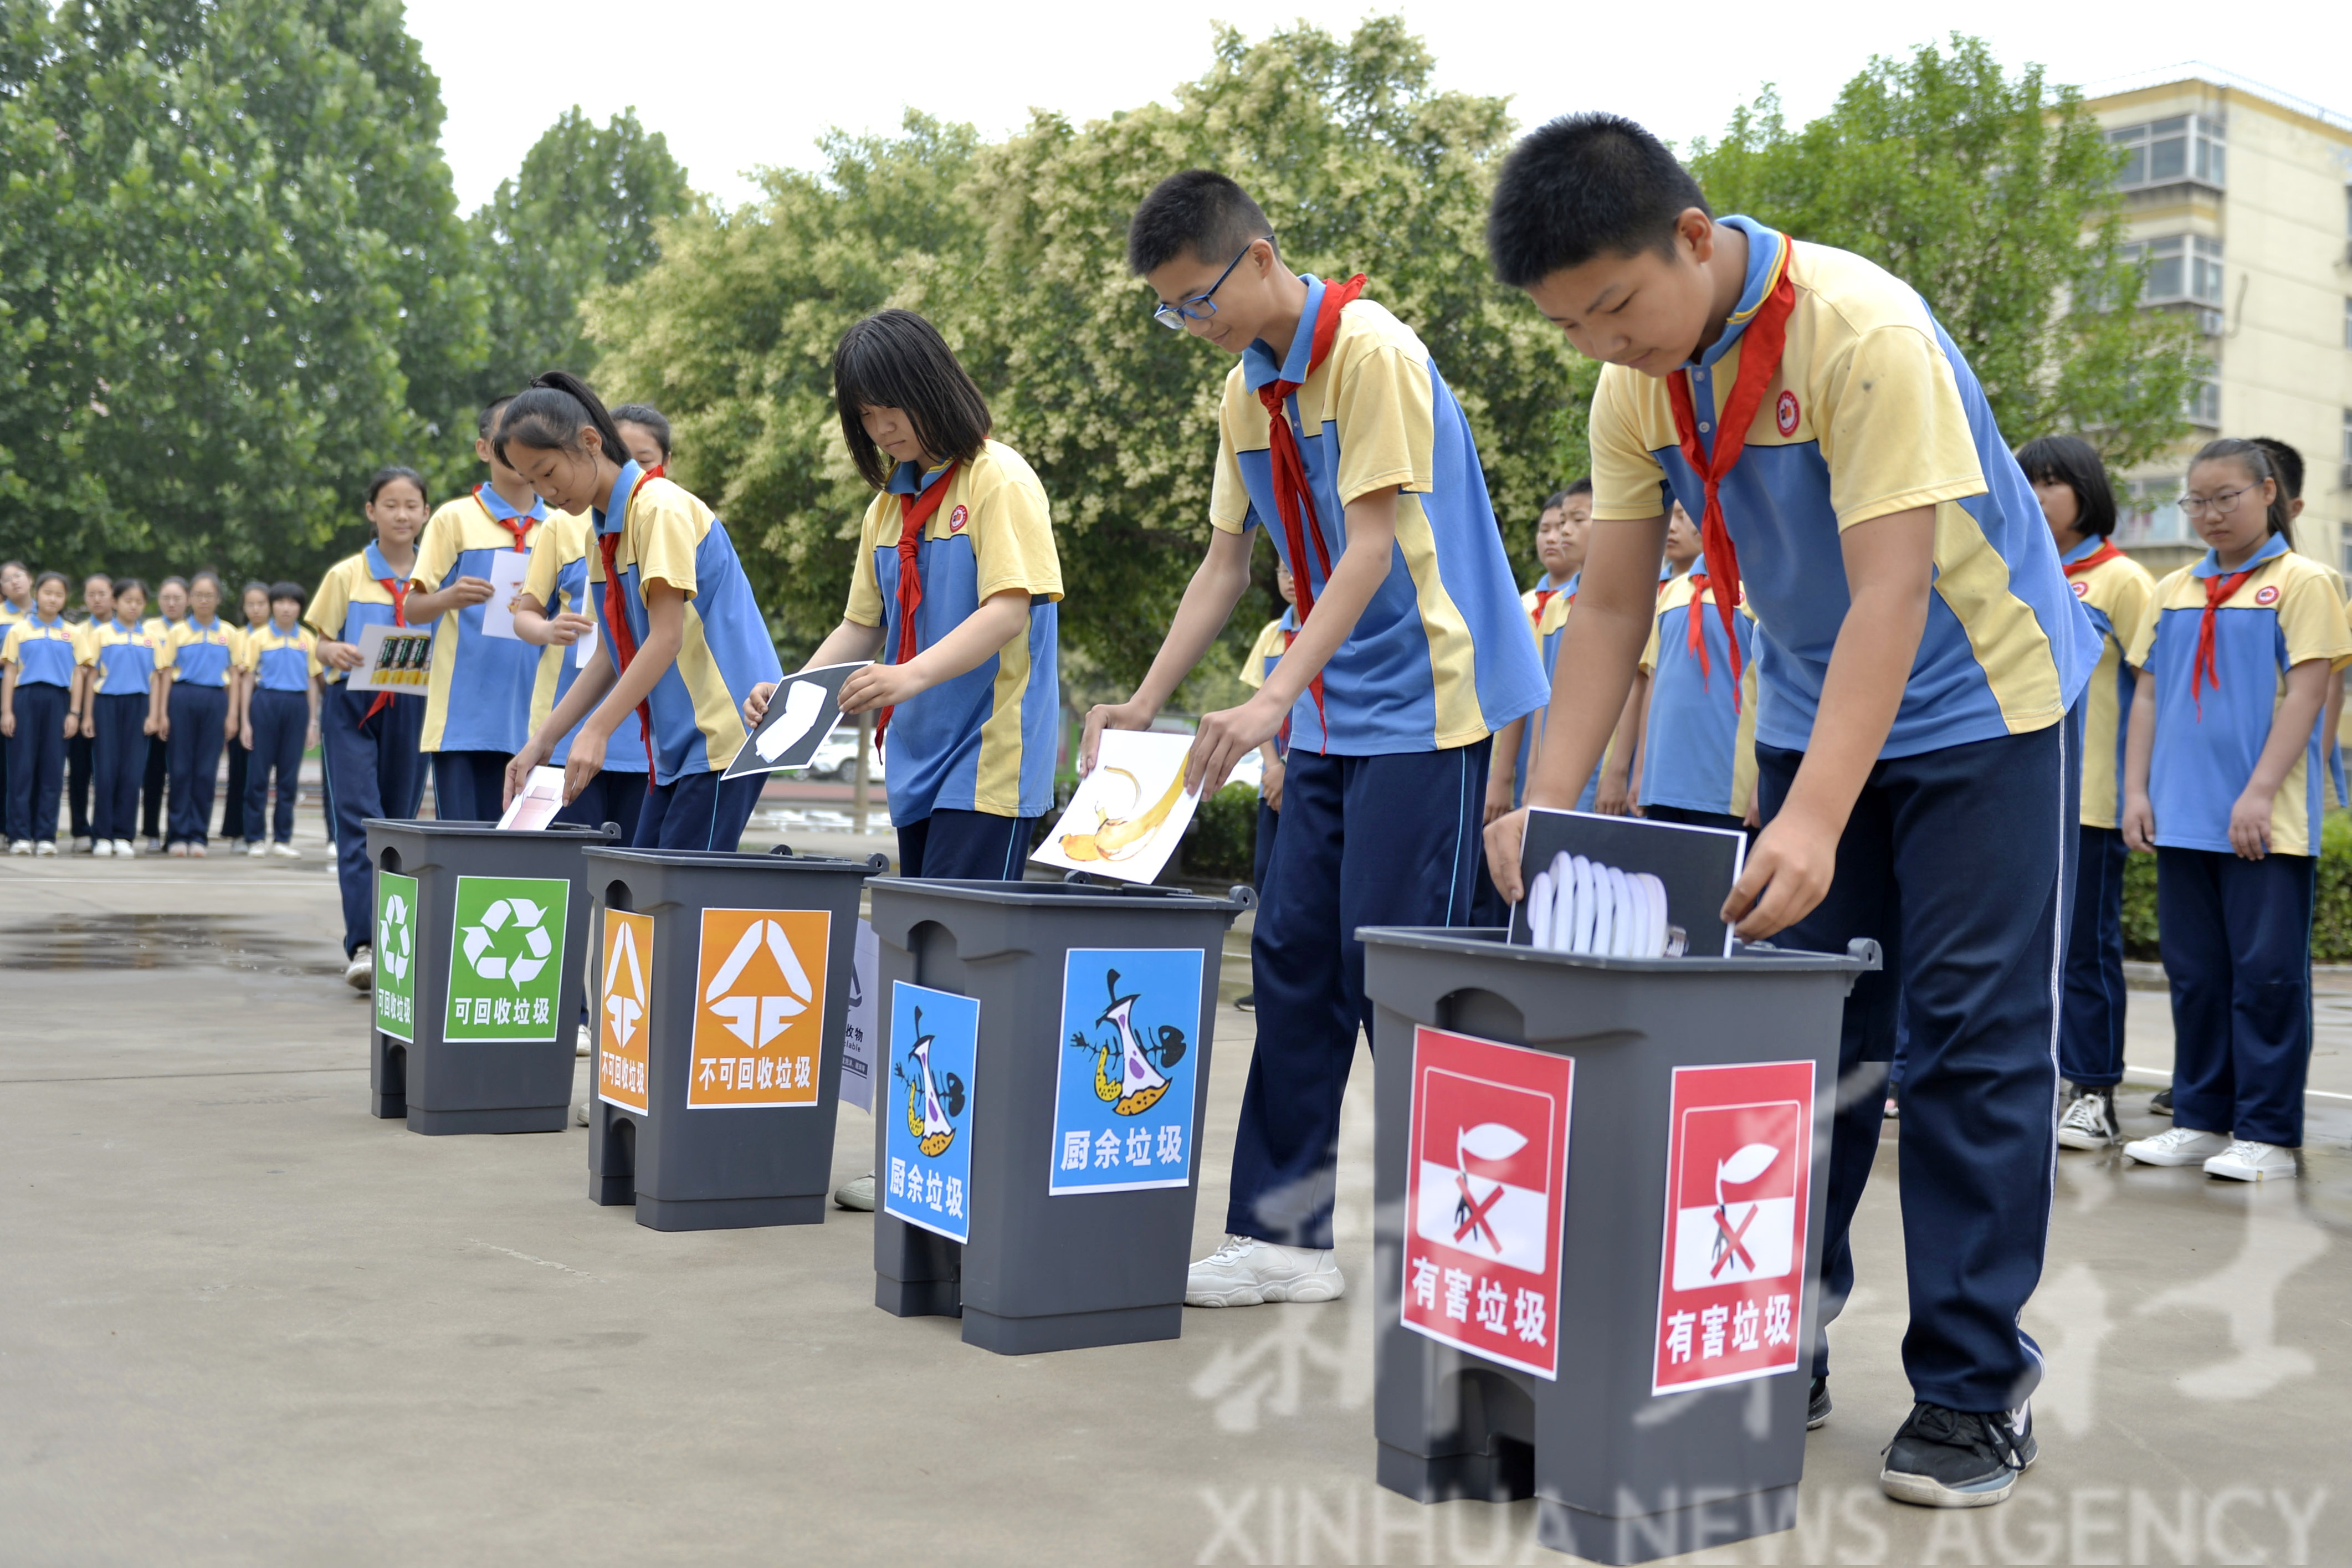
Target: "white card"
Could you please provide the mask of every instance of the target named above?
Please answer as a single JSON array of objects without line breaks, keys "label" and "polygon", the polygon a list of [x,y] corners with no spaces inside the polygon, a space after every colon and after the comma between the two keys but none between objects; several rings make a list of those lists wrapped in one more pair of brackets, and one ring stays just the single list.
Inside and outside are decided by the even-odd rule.
[{"label": "white card", "polygon": [[593,626],[576,640],[573,646],[573,657],[576,668],[585,668],[595,655],[601,633],[601,623]]},{"label": "white card", "polygon": [[1096,768],[1081,781],[1069,806],[1031,859],[1129,882],[1152,882],[1174,851],[1200,801],[1182,788],[1184,765],[1194,739],[1189,734],[1108,730],[1101,735]]},{"label": "white card", "polygon": [[563,806],[564,769],[542,765],[532,770],[522,790],[509,805],[497,825],[499,829],[539,830],[547,827]]},{"label": "white card", "polygon": [[520,640],[512,622],[512,600],[522,591],[530,558],[527,552],[502,549],[492,552],[488,577],[494,592],[483,605],[483,635],[511,640]]}]

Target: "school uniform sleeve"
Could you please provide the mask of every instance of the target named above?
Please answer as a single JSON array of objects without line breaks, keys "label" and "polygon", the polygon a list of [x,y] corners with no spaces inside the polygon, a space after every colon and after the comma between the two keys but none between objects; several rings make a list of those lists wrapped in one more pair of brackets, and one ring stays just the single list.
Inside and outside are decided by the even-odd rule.
[{"label": "school uniform sleeve", "polygon": [[1428,367],[1394,343],[1365,340],[1331,369],[1331,396],[1339,435],[1339,459],[1335,482],[1343,505],[1384,489],[1425,493],[1433,489],[1434,393]]},{"label": "school uniform sleeve", "polygon": [[667,493],[643,496],[633,516],[639,529],[635,559],[639,570],[641,585],[662,581],[693,599],[697,587],[696,552],[704,531],[691,507],[677,499],[685,494],[672,487]]},{"label": "school uniform sleeve", "polygon": [[1281,620],[1277,617],[1261,629],[1246,656],[1239,675],[1242,683],[1254,689],[1263,689],[1265,678],[1265,660],[1281,651]]},{"label": "school uniform sleeve", "polygon": [[341,639],[351,599],[349,574],[345,564],[340,563],[327,569],[304,612],[300,622],[328,639]]},{"label": "school uniform sleeve", "polygon": [[76,631],[73,643],[76,664],[92,668],[98,663],[99,652],[98,641],[99,628],[95,622],[86,624]]},{"label": "school uniform sleeve", "polygon": [[557,613],[558,584],[564,547],[551,515],[548,523],[536,530],[521,589],[539,603],[544,614],[551,616]]},{"label": "school uniform sleeve", "polygon": [[[1210,511],[1212,527],[1231,533],[1243,533],[1258,520],[1239,463],[1236,420],[1248,416],[1237,413],[1238,403],[1232,379],[1243,374],[1237,365],[1231,373],[1220,407],[1219,447],[1213,473]],[[1256,409],[1256,417],[1262,421],[1266,417],[1253,397],[1246,402],[1246,408]]]},{"label": "school uniform sleeve", "polygon": [[430,519],[417,545],[416,555],[410,579],[412,592],[436,593],[459,555],[464,529],[460,519],[452,513],[458,504],[480,504],[466,497],[466,502],[445,503]]},{"label": "school uniform sleeve", "polygon": [[23,637],[23,627],[26,623],[18,622],[9,626],[4,636],[0,634],[0,664],[11,664],[21,665],[19,649]]},{"label": "school uniform sleeve", "polygon": [[308,674],[314,679],[322,674],[324,667],[318,654],[318,644],[320,639],[307,629],[301,629],[302,643]]},{"label": "school uniform sleeve", "polygon": [[1592,405],[1589,434],[1592,466],[1594,521],[1646,521],[1665,515],[1670,507],[1664,468],[1643,441],[1638,420],[1628,395],[1633,373],[1605,366]]},{"label": "school uniform sleeve", "polygon": [[895,503],[894,498],[887,492],[874,498],[862,522],[844,619],[861,626],[878,627],[883,625],[886,608],[880,594],[874,559],[878,542],[877,531],[877,518],[885,507]]},{"label": "school uniform sleeve", "polygon": [[2149,666],[2162,617],[2161,606],[2169,602],[2177,581],[2189,568],[2181,568],[2160,580],[2150,598],[2137,627],[2125,638],[2126,662],[2137,669],[2147,669]]},{"label": "school uniform sleeve", "polygon": [[1831,500],[1841,531],[1878,517],[1984,493],[1988,489],[1957,378],[1937,342],[1923,329],[1907,324],[1890,324],[1869,330],[1825,367],[1815,421],[1830,477]]},{"label": "school uniform sleeve", "polygon": [[2135,664],[2130,656],[2138,631],[2151,617],[2157,599],[2156,580],[2143,571],[2122,574],[2115,590],[2111,623],[2126,664]]},{"label": "school uniform sleeve", "polygon": [[[1000,593],[1017,591],[1057,602],[1064,591],[1044,488],[1032,477],[1009,475],[976,506],[971,526],[978,577],[977,596],[982,603]],[[866,570],[872,572],[872,552],[861,552]]]},{"label": "school uniform sleeve", "polygon": [[2352,623],[2347,623],[2343,602],[2329,577],[2319,573],[2300,573],[2285,585],[2278,607],[2278,621],[2286,648],[2286,663],[2291,667],[2315,659],[2325,659],[2335,668],[2352,662]]},{"label": "school uniform sleeve", "polygon": [[160,638],[154,650],[154,666],[158,673],[171,672],[175,668],[177,649],[182,645],[178,627],[169,630]]}]

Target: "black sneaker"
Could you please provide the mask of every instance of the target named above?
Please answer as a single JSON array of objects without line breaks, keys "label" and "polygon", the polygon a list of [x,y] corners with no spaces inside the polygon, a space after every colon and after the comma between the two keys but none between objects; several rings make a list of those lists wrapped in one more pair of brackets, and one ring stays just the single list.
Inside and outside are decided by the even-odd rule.
[{"label": "black sneaker", "polygon": [[1244,993],[1235,999],[1234,1005],[1238,1011],[1255,1012],[1255,991]]},{"label": "black sneaker", "polygon": [[1887,1447],[1881,1479],[1882,1489],[1894,1500],[1926,1507],[1959,1508],[1988,1506],[2006,1500],[2018,1476],[2034,1462],[2038,1455],[2029,1407],[2019,1412],[1964,1413],[1919,1402]]},{"label": "black sneaker", "polygon": [[1825,1375],[1817,1375],[1811,1379],[1806,1426],[1808,1431],[1818,1429],[1826,1424],[1833,1408],[1832,1400],[1827,1389]]},{"label": "black sneaker", "polygon": [[2151,1099],[2149,1110],[2154,1114],[2169,1117],[2173,1114],[2173,1089],[2168,1086],[2156,1093]]}]

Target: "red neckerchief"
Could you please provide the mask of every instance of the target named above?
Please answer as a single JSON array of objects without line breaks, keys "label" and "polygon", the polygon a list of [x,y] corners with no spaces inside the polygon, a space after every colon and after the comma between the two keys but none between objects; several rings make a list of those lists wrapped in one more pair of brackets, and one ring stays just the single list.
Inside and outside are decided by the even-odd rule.
[{"label": "red neckerchief", "polygon": [[[898,571],[897,592],[898,635],[891,663],[908,663],[917,652],[915,618],[924,595],[919,563],[919,546],[926,524],[940,509],[961,460],[949,464],[929,486],[919,486],[919,494],[900,494],[901,532],[897,546]],[[876,742],[880,742],[895,710],[895,704],[882,709],[876,726]]]},{"label": "red neckerchief", "polygon": [[1536,600],[1531,617],[1539,630],[1542,617],[1549,601],[1559,592],[1555,588],[1538,588],[1536,592]]},{"label": "red neckerchief", "polygon": [[[1278,760],[1286,758],[1291,731],[1291,721],[1289,714],[1286,713],[1276,739],[1276,748]],[[1281,630],[1283,652],[1286,654],[1296,638],[1297,629],[1290,628]]]},{"label": "red neckerchief", "polygon": [[655,465],[644,470],[646,478],[666,478],[666,462]]},{"label": "red neckerchief", "polygon": [[527,536],[534,520],[525,513],[518,513],[510,518],[500,518],[491,509],[481,494],[488,485],[478,485],[473,495],[491,521],[510,532],[514,540],[514,548],[519,553],[527,550]]},{"label": "red neckerchief", "polygon": [[1748,429],[1762,402],[1765,390],[1778,370],[1785,346],[1787,324],[1795,299],[1790,272],[1794,243],[1782,236],[1777,278],[1738,343],[1739,363],[1731,394],[1716,423],[1716,441],[1711,458],[1698,433],[1687,374],[1678,370],[1668,378],[1668,389],[1681,451],[1704,485],[1705,500],[1701,522],[1702,553],[1726,586],[1714,598],[1727,635],[1735,706],[1738,707],[1743,662],[1737,637],[1735,602],[1739,596],[1739,569],[1719,497],[1720,481],[1735,468],[1744,449]]},{"label": "red neckerchief", "polygon": [[[1296,585],[1297,617],[1302,630],[1312,611],[1316,597],[1303,552],[1307,536],[1312,539],[1316,557],[1328,584],[1332,567],[1308,483],[1303,455],[1284,408],[1286,400],[1304,384],[1276,379],[1257,388],[1257,395],[1268,413],[1273,490]],[[1307,379],[1325,362],[1333,345],[1341,310],[1362,293],[1367,279],[1360,273],[1342,283],[1325,285],[1311,340]],[[1324,681],[1319,670],[1309,683],[1323,733],[1320,750],[1328,754],[1328,721],[1324,710]]]},{"label": "red neckerchief", "polygon": [[[1686,626],[1686,646],[1701,666],[1703,689],[1708,684],[1711,669],[1705,640],[1700,598],[1710,588],[1709,574],[1695,571],[1688,576],[1692,594],[1687,605]],[[1737,639],[1732,642],[1732,658],[1738,659]],[[1736,702],[1738,683],[1734,681]]]},{"label": "red neckerchief", "polygon": [[[393,602],[394,616],[394,626],[405,628],[404,601],[410,586],[408,581],[394,577],[375,579],[387,592]],[[362,725],[392,703],[394,694],[387,690],[379,691],[361,721]]]},{"label": "red neckerchief", "polygon": [[2124,553],[2110,539],[2102,543],[2101,548],[2079,561],[2063,564],[2063,574],[2070,579],[2112,560],[2124,558]]},{"label": "red neckerchief", "polygon": [[2206,579],[2206,602],[2200,621],[2192,668],[2191,697],[2198,721],[2201,723],[2200,679],[2219,689],[2215,632],[2217,612],[2263,563],[2256,563],[2226,576],[2218,574]]},{"label": "red neckerchief", "polygon": [[[598,536],[605,584],[604,620],[612,646],[617,676],[625,674],[637,648],[625,610],[625,595],[615,561],[616,548],[625,530],[628,510],[638,489],[650,476],[642,471],[621,505],[622,527]],[[649,698],[637,703],[636,710],[650,767],[655,757],[650,738]]]}]

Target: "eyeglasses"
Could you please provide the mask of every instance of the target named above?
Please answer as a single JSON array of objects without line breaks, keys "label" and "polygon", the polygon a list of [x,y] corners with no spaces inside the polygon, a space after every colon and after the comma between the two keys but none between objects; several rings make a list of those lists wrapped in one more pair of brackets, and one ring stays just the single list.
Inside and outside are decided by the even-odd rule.
[{"label": "eyeglasses", "polygon": [[1234,258],[1209,289],[1197,295],[1171,303],[1160,303],[1152,310],[1153,319],[1171,331],[1183,331],[1188,321],[1204,321],[1214,317],[1216,306],[1213,297],[1238,265],[1261,240],[1271,244],[1274,237],[1269,235],[1252,239]]},{"label": "eyeglasses", "polygon": [[2217,517],[2232,516],[2238,508],[2240,498],[2256,487],[2251,485],[2207,497],[2185,495],[2177,503],[2182,512],[2191,517],[2206,511]]}]

